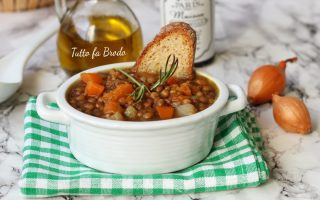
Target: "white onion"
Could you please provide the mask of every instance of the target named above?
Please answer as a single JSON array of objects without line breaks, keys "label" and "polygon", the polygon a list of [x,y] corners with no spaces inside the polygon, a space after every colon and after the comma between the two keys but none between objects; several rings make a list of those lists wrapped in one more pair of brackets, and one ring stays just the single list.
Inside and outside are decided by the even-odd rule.
[{"label": "white onion", "polygon": [[110,119],[115,120],[121,121],[125,119],[124,118],[123,115],[119,112],[117,112],[111,116]]},{"label": "white onion", "polygon": [[133,106],[128,106],[125,111],[125,113],[124,113],[127,117],[132,119],[136,117],[137,111]]},{"label": "white onion", "polygon": [[196,113],[196,108],[191,104],[182,104],[184,105],[180,105],[175,108],[175,112],[177,117],[181,117],[191,115],[195,113]]}]

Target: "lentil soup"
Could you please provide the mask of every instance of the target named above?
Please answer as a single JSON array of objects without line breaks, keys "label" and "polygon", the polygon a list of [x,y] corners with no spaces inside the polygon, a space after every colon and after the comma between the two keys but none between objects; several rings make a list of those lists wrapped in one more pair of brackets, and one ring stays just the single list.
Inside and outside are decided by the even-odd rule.
[{"label": "lentil soup", "polygon": [[[105,72],[95,73],[81,73],[81,79],[72,85],[67,92],[67,100],[72,107],[84,113],[101,118],[125,121],[143,121],[162,120],[186,116],[199,112],[207,108],[214,103],[218,95],[218,90],[215,84],[205,77],[195,73],[192,80],[176,80],[171,78],[155,88],[151,88],[159,80],[159,75],[143,73],[138,74],[131,72],[130,68],[126,68],[121,71],[114,69]],[[131,76],[145,87],[139,87],[136,82],[129,78],[126,74]],[[134,98],[140,93],[140,99]]]}]

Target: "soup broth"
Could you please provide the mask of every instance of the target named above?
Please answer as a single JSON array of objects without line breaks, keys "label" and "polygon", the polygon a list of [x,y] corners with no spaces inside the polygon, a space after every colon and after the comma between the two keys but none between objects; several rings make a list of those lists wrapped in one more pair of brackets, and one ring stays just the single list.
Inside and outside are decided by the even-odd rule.
[{"label": "soup broth", "polygon": [[[219,94],[217,86],[211,81],[205,77],[198,74],[191,80],[181,80],[169,81],[159,86],[152,91],[146,91],[140,101],[134,101],[132,95],[138,87],[123,74],[117,70],[113,69],[108,71],[94,74],[81,74],[81,80],[73,84],[70,88],[67,94],[67,99],[71,106],[80,111],[90,115],[102,118],[125,121],[142,121],[163,120],[191,115],[206,109],[214,103]],[[158,80],[158,76],[151,74],[135,74],[131,73],[128,67],[125,71],[133,76],[149,88],[153,84]],[[87,89],[90,81],[97,82],[103,90],[99,93],[93,93]],[[91,75],[91,78],[86,77]]]}]

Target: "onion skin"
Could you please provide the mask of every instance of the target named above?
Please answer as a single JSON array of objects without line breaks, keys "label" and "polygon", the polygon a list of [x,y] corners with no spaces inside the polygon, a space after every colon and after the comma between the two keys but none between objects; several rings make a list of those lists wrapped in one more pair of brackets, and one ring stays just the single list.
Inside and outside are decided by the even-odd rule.
[{"label": "onion skin", "polygon": [[285,87],[286,83],[285,71],[287,62],[294,62],[298,59],[296,58],[292,58],[279,62],[278,66],[272,65],[265,65],[258,68],[253,72],[249,81],[248,88],[248,99],[251,105],[256,105],[266,103],[272,100],[272,95],[275,94],[280,95],[283,91]]},{"label": "onion skin", "polygon": [[304,103],[299,99],[298,98],[289,96],[281,97],[277,95],[273,95],[272,99],[273,105],[273,115],[276,122],[281,128],[288,132],[290,132],[302,134],[306,134],[310,133],[312,128],[310,115],[308,110]]},{"label": "onion skin", "polygon": [[272,97],[272,94],[281,94],[285,87],[286,81],[285,74],[284,76],[284,71],[272,65],[267,65],[261,67],[254,71],[249,82],[248,91],[248,96],[249,102],[253,105],[257,105],[265,103],[270,101]]}]

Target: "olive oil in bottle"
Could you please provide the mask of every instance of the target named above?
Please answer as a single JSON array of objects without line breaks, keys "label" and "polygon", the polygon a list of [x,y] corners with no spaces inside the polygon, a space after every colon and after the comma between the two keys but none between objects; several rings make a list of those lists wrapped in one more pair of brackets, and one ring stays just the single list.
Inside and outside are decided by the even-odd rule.
[{"label": "olive oil in bottle", "polygon": [[134,27],[133,25],[124,18],[119,16],[88,16],[82,26],[76,26],[72,18],[63,20],[58,35],[58,55],[63,69],[70,75],[77,73],[86,69],[106,64],[129,61],[134,61],[139,55],[142,48],[142,34],[139,26]]}]

